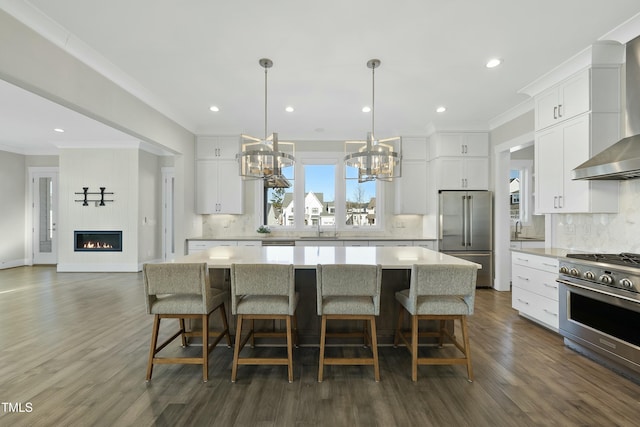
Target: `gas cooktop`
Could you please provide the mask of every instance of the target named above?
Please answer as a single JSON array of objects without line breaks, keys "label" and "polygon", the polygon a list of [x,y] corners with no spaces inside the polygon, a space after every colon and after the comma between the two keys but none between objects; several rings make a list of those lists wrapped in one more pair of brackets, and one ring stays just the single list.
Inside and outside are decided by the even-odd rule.
[{"label": "gas cooktop", "polygon": [[629,266],[636,266],[640,268],[640,254],[629,253],[609,254],[593,253],[595,254],[567,254],[567,257],[582,260],[611,264]]}]

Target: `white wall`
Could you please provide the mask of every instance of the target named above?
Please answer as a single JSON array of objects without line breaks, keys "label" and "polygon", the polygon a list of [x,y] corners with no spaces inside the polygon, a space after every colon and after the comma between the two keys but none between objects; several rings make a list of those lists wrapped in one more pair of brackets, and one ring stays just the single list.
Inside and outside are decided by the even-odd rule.
[{"label": "white wall", "polygon": [[25,238],[26,230],[25,215],[27,187],[27,178],[25,156],[6,152],[0,151],[0,200],[2,200],[2,208],[0,214],[0,257],[0,268],[8,268],[23,265],[26,261],[26,253]]},{"label": "white wall", "polygon": [[[121,149],[62,149],[60,156],[59,185],[58,250],[59,256],[58,271],[138,271],[138,181],[139,149]],[[123,230],[122,252],[74,252],[73,230]],[[83,191],[82,187],[88,187],[90,192],[99,192],[101,187],[115,194],[105,196],[105,200],[113,198],[114,202],[106,202],[104,207],[90,202],[88,207],[75,200],[83,197],[74,193]],[[100,198],[96,194],[89,197],[91,199]]]},{"label": "white wall", "polygon": [[161,259],[162,243],[162,235],[161,230],[162,226],[161,195],[162,188],[161,181],[160,161],[158,157],[152,154],[140,150],[139,155],[138,173],[139,175],[138,210],[139,214],[138,219],[138,242],[139,248],[138,259],[140,263],[148,261]]}]

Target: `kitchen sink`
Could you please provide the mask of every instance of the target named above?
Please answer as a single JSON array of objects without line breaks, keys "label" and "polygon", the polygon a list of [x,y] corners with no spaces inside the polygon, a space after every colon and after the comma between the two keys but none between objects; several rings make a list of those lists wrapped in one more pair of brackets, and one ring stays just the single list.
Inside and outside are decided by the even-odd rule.
[{"label": "kitchen sink", "polygon": [[336,240],[339,238],[336,236],[302,236],[297,239],[306,240]]}]

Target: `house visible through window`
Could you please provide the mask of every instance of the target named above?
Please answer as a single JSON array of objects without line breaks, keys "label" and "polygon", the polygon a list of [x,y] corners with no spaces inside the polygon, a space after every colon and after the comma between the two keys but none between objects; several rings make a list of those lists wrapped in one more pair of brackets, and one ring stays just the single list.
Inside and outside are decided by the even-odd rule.
[{"label": "house visible through window", "polygon": [[[342,166],[342,155],[325,162],[310,157],[307,164],[302,156],[297,157],[296,166],[298,170],[295,177],[292,168],[288,168],[287,173],[282,173],[292,186],[288,188],[264,188],[264,224],[274,227],[289,227],[300,230],[310,227],[366,228],[379,225],[379,213],[376,208],[377,182],[357,182],[357,169]],[[299,218],[294,215],[295,200],[303,202],[304,211],[299,211]],[[294,178],[301,180],[297,186],[293,186]],[[296,191],[305,192],[297,195]]]}]

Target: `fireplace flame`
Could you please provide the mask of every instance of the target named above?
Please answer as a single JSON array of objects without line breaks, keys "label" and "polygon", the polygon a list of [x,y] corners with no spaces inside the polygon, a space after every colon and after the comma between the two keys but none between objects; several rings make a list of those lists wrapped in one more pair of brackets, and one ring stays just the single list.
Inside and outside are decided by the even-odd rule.
[{"label": "fireplace flame", "polygon": [[104,242],[98,242],[100,241],[95,242],[90,241],[83,243],[83,248],[88,249],[112,249],[113,247],[112,245]]}]

